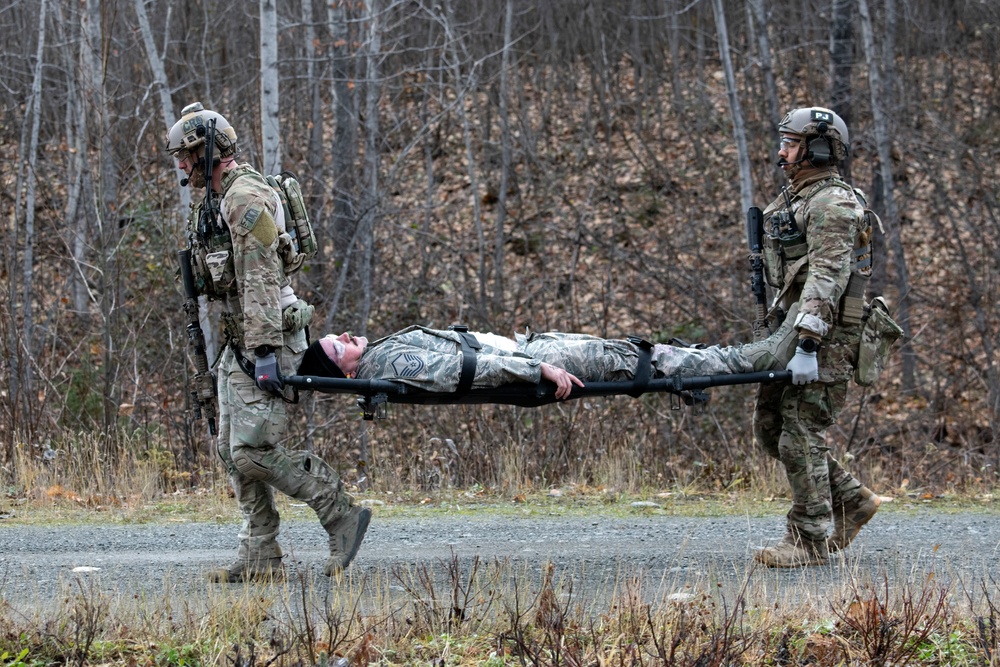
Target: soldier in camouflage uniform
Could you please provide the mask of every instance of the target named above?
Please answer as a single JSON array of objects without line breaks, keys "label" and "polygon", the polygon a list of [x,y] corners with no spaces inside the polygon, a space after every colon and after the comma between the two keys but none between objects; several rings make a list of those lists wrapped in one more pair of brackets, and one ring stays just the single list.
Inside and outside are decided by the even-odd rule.
[{"label": "soldier in camouflage uniform", "polygon": [[[243,517],[236,562],[209,574],[211,581],[236,582],[272,576],[281,572],[282,551],[278,543],[279,519],[273,496],[274,488],[312,507],[329,536],[330,555],[324,570],[328,576],[347,567],[357,552],[370,520],[370,509],[353,506],[337,474],[326,462],[309,452],[291,451],[280,445],[286,429],[288,395],[281,378],[281,369],[296,369],[307,346],[307,328],[314,307],[297,298],[288,280],[290,236],[286,231],[281,203],[272,187],[250,165],[237,163],[236,133],[224,117],[195,103],[185,108],[181,119],[169,130],[167,148],[188,177],[182,183],[211,188],[218,196],[218,209],[222,222],[217,233],[196,233],[202,203],[193,206],[190,230],[195,273],[209,299],[224,301],[227,343],[218,368],[219,419],[218,450],[231,481]],[[206,164],[206,138],[214,136],[212,165]]]},{"label": "soldier in camouflage uniform", "polygon": [[[569,397],[573,384],[583,387],[585,382],[626,381],[635,377],[639,356],[638,347],[628,340],[600,338],[583,334],[548,332],[516,336],[512,339],[489,333],[472,333],[479,345],[472,388],[489,388],[517,382],[536,384],[542,380],[552,381],[557,387],[556,398]],[[455,331],[412,326],[368,345],[367,339],[344,334],[326,337],[313,343],[307,351],[299,368],[299,374],[366,379],[393,380],[432,392],[454,392],[459,385],[463,363],[461,334]],[[658,344],[653,346],[650,359],[651,377],[686,377],[740,373],[783,368],[794,353],[797,336],[790,323],[780,327],[765,341],[734,347],[715,346],[699,349]]]},{"label": "soldier in camouflage uniform", "polygon": [[866,213],[863,193],[842,181],[836,164],[846,157],[849,145],[848,130],[841,117],[828,109],[814,107],[791,110],[780,123],[779,161],[788,179],[788,187],[764,210],[764,256],[767,281],[776,289],[775,306],[790,312],[787,318],[798,335],[798,345],[786,368],[793,373],[793,385],[760,385],[754,417],[754,434],[759,444],[771,456],[783,462],[792,491],[792,507],[787,516],[787,533],[777,545],[760,550],[755,560],[772,567],[794,567],[826,564],[829,552],[845,548],[876,512],[881,499],[860,483],[831,456],[824,432],[836,419],[845,402],[848,381],[854,371],[864,308],[864,293],[871,270],[871,221]]}]

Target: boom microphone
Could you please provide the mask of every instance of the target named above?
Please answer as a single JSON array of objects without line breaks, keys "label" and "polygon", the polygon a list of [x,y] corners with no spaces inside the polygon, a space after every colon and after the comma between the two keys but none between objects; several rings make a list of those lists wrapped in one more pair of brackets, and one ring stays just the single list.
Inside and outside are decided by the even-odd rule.
[{"label": "boom microphone", "polygon": [[185,177],[180,180],[179,183],[181,187],[186,187],[189,183],[189,178]]}]

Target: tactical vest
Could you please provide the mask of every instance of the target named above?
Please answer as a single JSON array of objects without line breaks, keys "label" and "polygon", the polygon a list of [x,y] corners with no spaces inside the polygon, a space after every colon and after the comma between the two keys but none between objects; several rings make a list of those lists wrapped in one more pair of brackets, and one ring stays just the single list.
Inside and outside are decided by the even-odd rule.
[{"label": "tactical vest", "polygon": [[881,222],[877,215],[867,207],[866,199],[862,191],[849,185],[838,177],[832,177],[813,184],[804,192],[790,197],[786,190],[764,210],[764,226],[763,253],[766,279],[769,285],[785,292],[794,285],[801,285],[805,283],[808,271],[808,254],[807,232],[796,219],[796,215],[811,198],[827,187],[840,187],[854,194],[861,205],[859,232],[855,235],[850,277],[838,307],[838,324],[859,324],[864,317],[865,293],[873,268],[873,219],[881,227]]},{"label": "tactical vest", "polygon": [[[220,209],[221,196],[213,191],[211,200],[217,223],[213,229],[208,229],[202,215],[205,200],[201,199],[191,204],[187,227],[196,287],[200,295],[205,295],[210,301],[238,298],[230,228],[221,218]],[[318,247],[298,181],[288,172],[275,176],[264,177],[247,165],[236,166],[233,179],[250,178],[267,185],[276,195],[276,201],[280,203],[285,229],[279,236],[278,254],[281,258],[285,276],[292,275],[300,269],[306,260],[314,256]]]}]

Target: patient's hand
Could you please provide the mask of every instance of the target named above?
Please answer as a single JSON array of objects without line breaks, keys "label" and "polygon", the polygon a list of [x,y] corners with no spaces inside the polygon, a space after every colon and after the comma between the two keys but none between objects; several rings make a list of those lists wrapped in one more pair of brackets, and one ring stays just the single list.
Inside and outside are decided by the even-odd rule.
[{"label": "patient's hand", "polygon": [[542,361],[541,366],[541,376],[543,380],[547,380],[553,382],[557,386],[555,397],[561,400],[569,397],[572,390],[572,385],[583,387],[584,383],[574,375],[563,369],[556,367]]}]

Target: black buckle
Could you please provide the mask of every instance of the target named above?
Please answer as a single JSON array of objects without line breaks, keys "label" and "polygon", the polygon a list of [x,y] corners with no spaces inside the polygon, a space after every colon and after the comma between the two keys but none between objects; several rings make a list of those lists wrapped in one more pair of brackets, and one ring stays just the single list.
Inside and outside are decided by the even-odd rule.
[{"label": "black buckle", "polygon": [[388,394],[381,392],[370,396],[358,397],[357,402],[362,411],[364,421],[369,421],[376,419],[381,420],[387,417]]},{"label": "black buckle", "polygon": [[632,397],[637,398],[643,394],[648,385],[651,373],[651,363],[653,344],[643,338],[636,336],[628,336],[626,340],[636,346],[638,355],[636,369],[633,378],[633,389],[627,393]]}]

